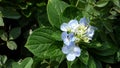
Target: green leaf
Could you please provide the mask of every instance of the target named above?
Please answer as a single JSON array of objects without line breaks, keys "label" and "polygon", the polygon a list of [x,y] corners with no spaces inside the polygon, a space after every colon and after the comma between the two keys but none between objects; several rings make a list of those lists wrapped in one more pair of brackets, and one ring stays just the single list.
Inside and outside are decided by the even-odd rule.
[{"label": "green leaf", "polygon": [[5,8],[0,7],[0,11],[2,11],[3,17],[13,19],[18,19],[22,16],[16,11],[17,10],[11,7],[3,7]]},{"label": "green leaf", "polygon": [[96,66],[96,68],[103,68],[102,65],[102,64],[99,60],[95,60]]},{"label": "green leaf", "polygon": [[47,10],[48,18],[50,22],[51,25],[56,27],[59,28],[61,24],[62,22],[63,24],[62,19],[62,14],[65,9],[65,8],[69,6],[68,4],[62,1],[58,0],[50,0],[48,1]]},{"label": "green leaf", "polygon": [[120,8],[120,0],[112,0],[112,1],[116,6]]},{"label": "green leaf", "polygon": [[[70,6],[66,8],[63,13],[63,16],[70,19],[73,19],[77,17],[81,18],[82,16],[82,12],[80,12],[78,8],[71,6]],[[74,12],[74,13],[73,14],[73,12]]]},{"label": "green leaf", "polygon": [[112,56],[97,56],[98,59],[106,63],[115,63],[116,62],[115,55],[110,55]]},{"label": "green leaf", "polygon": [[4,26],[4,24],[1,11],[0,12],[0,26]]},{"label": "green leaf", "polygon": [[18,27],[11,29],[11,30],[9,34],[9,40],[13,40],[19,37],[21,33],[21,28],[19,27]]},{"label": "green leaf", "polygon": [[20,63],[21,68],[32,68],[33,60],[31,57],[28,57],[24,59],[21,64]]},{"label": "green leaf", "polygon": [[19,64],[17,62],[13,62],[12,64],[12,68],[21,68]]},{"label": "green leaf", "polygon": [[7,41],[8,40],[7,36],[8,37],[7,33],[3,31],[2,36],[1,34],[1,38],[3,41]]},{"label": "green leaf", "polygon": [[4,55],[0,55],[0,65],[3,64],[5,64],[7,60],[7,56]]},{"label": "green leaf", "polygon": [[17,48],[17,44],[13,41],[7,41],[7,47],[11,50],[16,50]]},{"label": "green leaf", "polygon": [[119,63],[120,59],[120,48],[118,52],[117,50],[117,54],[116,58]]},{"label": "green leaf", "polygon": [[27,18],[31,16],[32,12],[33,11],[29,10],[26,9],[22,11],[22,14],[27,17]]},{"label": "green leaf", "polygon": [[81,61],[82,62],[86,65],[88,64],[89,56],[89,55],[88,51],[84,50],[83,49],[79,58]]},{"label": "green leaf", "polygon": [[12,68],[32,68],[33,60],[32,58],[28,57],[26,58],[20,62],[13,62],[12,64]]},{"label": "green leaf", "polygon": [[90,48],[100,48],[102,45],[100,42],[95,41],[91,42],[88,46]]},{"label": "green leaf", "polygon": [[0,29],[0,38],[4,32],[4,30]]},{"label": "green leaf", "polygon": [[57,45],[52,43],[56,42],[54,41],[56,40],[52,37],[51,36],[54,31],[52,29],[48,28],[40,28],[34,31],[33,32],[31,35],[32,36],[29,36],[28,40],[25,46],[25,47],[30,51],[36,56],[40,58],[53,58],[59,56],[63,55],[62,54],[61,50],[58,48],[59,42]]},{"label": "green leaf", "polygon": [[117,46],[116,46],[109,42],[110,43],[106,42],[102,44],[102,47],[98,48],[94,51],[92,51],[98,55],[103,56],[107,56],[112,55],[116,53],[118,49]]},{"label": "green leaf", "polygon": [[60,31],[57,31],[53,32],[52,36],[55,40],[60,41],[61,41],[61,32]]},{"label": "green leaf", "polygon": [[96,64],[92,56],[91,55],[88,63],[88,68],[96,68]]},{"label": "green leaf", "polygon": [[111,22],[107,21],[106,21],[102,22],[102,23],[109,32],[113,32],[113,30]]},{"label": "green leaf", "polygon": [[99,0],[96,4],[97,7],[103,7],[107,5],[109,1],[110,0]]}]

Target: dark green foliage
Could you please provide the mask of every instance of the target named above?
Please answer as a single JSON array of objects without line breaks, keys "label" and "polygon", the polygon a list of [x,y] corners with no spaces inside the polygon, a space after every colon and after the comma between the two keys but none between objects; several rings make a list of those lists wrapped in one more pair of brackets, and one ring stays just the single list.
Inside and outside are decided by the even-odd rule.
[{"label": "dark green foliage", "polygon": [[[120,57],[120,0],[0,0],[0,68],[105,68],[110,67],[114,68],[119,67]],[[70,62],[67,61],[65,56],[62,52],[61,49],[63,45],[63,41],[61,39],[61,35],[60,26],[62,23],[69,22],[69,20],[74,19],[81,20],[79,19],[83,17],[85,17],[90,19],[90,24],[93,26],[97,27],[95,34],[93,38],[90,42],[91,43],[85,43],[81,42],[78,46],[82,49],[81,56],[75,59],[74,61]]]}]

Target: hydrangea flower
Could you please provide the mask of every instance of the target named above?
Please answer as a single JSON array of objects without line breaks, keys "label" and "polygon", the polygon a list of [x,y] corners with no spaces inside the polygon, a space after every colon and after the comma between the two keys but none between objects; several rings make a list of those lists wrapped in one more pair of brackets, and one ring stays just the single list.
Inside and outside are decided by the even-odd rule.
[{"label": "hydrangea flower", "polygon": [[81,49],[77,46],[75,45],[82,41],[85,42],[87,42],[88,43],[90,39],[91,41],[94,34],[94,32],[96,28],[90,25],[89,23],[90,21],[89,20],[85,18],[81,18],[79,22],[76,20],[71,20],[67,23],[63,23],[60,28],[63,32],[61,36],[64,43],[64,46],[62,47],[62,51],[65,55],[66,53],[66,57],[68,61],[72,61],[76,59],[75,58],[80,56],[81,52]]},{"label": "hydrangea flower", "polygon": [[71,42],[69,46],[64,45],[62,48],[62,52],[67,55],[66,56],[66,57],[68,61],[72,61],[76,59],[75,58],[80,56],[81,52],[81,49],[77,46],[76,46],[74,42]]}]

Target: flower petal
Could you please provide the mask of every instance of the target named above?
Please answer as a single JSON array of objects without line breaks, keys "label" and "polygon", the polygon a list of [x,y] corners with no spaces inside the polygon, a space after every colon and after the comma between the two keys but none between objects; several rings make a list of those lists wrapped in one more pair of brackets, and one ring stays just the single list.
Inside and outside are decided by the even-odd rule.
[{"label": "flower petal", "polygon": [[68,35],[71,42],[74,41],[75,41],[74,33],[71,33]]},{"label": "flower petal", "polygon": [[80,25],[87,26],[89,22],[89,20],[88,20],[84,17],[85,18],[81,18],[79,22]]},{"label": "flower petal", "polygon": [[76,20],[69,20],[71,21],[67,24],[72,28],[76,28],[74,27],[78,26],[78,21]]},{"label": "flower petal", "polygon": [[91,40],[94,34],[95,28],[96,27],[90,26],[89,27],[87,30],[87,35],[90,39]]},{"label": "flower petal", "polygon": [[76,57],[79,57],[81,53],[81,49],[79,47],[75,46],[74,49],[74,53]]},{"label": "flower petal", "polygon": [[62,31],[66,31],[67,32],[69,28],[69,27],[67,23],[63,23],[60,28]]},{"label": "flower petal", "polygon": [[69,49],[68,46],[65,45],[62,47],[62,51],[64,54],[68,54],[69,53]]},{"label": "flower petal", "polygon": [[68,61],[72,61],[75,60],[76,56],[73,54],[68,54],[66,57]]},{"label": "flower petal", "polygon": [[65,38],[67,38],[68,35],[67,32],[62,32],[61,37],[63,41]]},{"label": "flower petal", "polygon": [[78,21],[76,20],[71,20],[68,24],[69,28],[70,26],[71,32],[75,32],[75,30],[78,26]]}]

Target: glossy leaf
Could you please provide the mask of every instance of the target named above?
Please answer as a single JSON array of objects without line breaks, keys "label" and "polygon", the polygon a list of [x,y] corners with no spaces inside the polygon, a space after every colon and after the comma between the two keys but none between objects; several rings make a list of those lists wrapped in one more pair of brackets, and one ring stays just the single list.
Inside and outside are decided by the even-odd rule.
[{"label": "glossy leaf", "polygon": [[62,54],[61,50],[57,47],[58,46],[53,44],[55,41],[53,37],[51,36],[54,31],[51,30],[53,29],[45,28],[40,28],[38,29],[34,31],[33,31],[32,35],[28,38],[27,44],[24,46],[36,56],[40,58],[51,58],[62,55]]},{"label": "glossy leaf", "polygon": [[33,60],[32,58],[28,57],[23,60],[21,61],[23,62],[13,62],[12,64],[12,68],[32,68]]},{"label": "glossy leaf", "polygon": [[50,22],[51,25],[56,27],[59,28],[61,24],[62,22],[63,24],[62,18],[62,14],[65,9],[65,8],[69,6],[68,4],[62,1],[58,0],[50,0],[48,1],[47,10],[48,18]]}]

